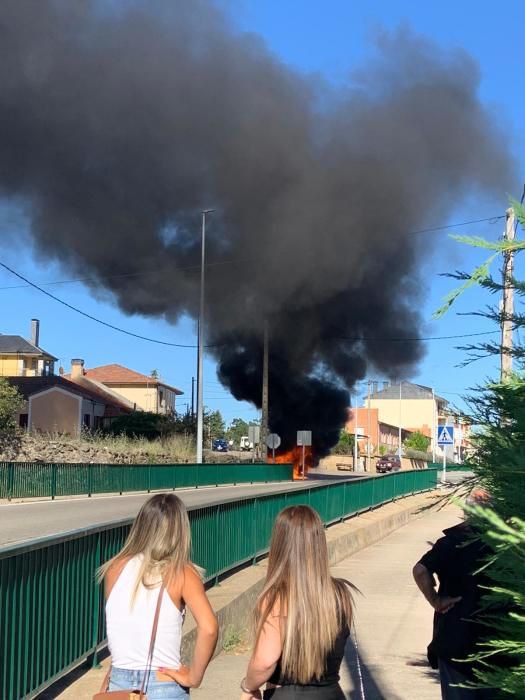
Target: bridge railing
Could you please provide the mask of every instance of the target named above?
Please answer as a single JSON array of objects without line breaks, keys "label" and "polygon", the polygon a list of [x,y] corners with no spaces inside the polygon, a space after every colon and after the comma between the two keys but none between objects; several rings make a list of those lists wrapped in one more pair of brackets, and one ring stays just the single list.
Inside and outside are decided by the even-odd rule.
[{"label": "bridge railing", "polygon": [[[467,465],[454,463],[448,464],[447,462],[446,468],[447,472],[456,472],[471,471],[471,467]],[[429,468],[436,469],[440,471],[444,468],[442,462],[436,462],[434,463],[429,463],[428,466]]]},{"label": "bridge railing", "polygon": [[273,481],[289,481],[294,477],[291,464],[227,464],[223,463],[197,464],[154,464],[136,465],[18,462],[0,462],[0,499],[47,497],[86,495],[105,493],[126,493],[140,491],[170,490],[180,488],[247,483],[261,483]]},{"label": "bridge railing", "polygon": [[[87,657],[95,654],[105,643],[104,606],[102,590],[95,582],[94,574],[98,566],[120,550],[129,531],[132,520],[128,519],[0,549],[0,697],[4,700],[19,700],[33,697]],[[434,488],[437,478],[436,470],[416,470],[325,485],[313,482],[303,489],[283,489],[277,492],[199,507],[189,508],[193,543],[192,559],[206,570],[207,581],[216,580],[219,575],[255,559],[267,551],[271,529],[276,516],[283,507],[296,504],[309,504],[319,512],[324,522],[328,524],[395,499]]]}]

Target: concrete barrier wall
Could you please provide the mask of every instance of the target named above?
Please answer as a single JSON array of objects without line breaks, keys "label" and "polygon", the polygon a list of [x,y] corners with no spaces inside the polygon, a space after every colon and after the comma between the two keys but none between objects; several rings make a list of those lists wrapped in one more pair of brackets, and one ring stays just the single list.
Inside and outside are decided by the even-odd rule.
[{"label": "concrete barrier wall", "polygon": [[[342,466],[344,472],[344,466],[353,471],[353,456],[347,455],[331,455],[322,459],[317,469],[321,471],[325,470],[330,471],[338,471],[338,467]],[[403,470],[424,469],[430,466],[424,460],[402,457],[401,464]],[[376,473],[376,464],[379,457],[376,456],[371,458],[371,466],[370,473]],[[366,465],[366,458],[362,456],[358,458],[361,465]]]}]

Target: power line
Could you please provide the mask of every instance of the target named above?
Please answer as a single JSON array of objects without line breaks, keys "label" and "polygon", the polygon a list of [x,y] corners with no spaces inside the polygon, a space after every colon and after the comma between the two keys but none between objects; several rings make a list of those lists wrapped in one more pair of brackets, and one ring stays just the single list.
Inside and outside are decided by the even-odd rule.
[{"label": "power line", "polygon": [[[194,344],[185,344],[168,342],[152,338],[126,330],[96,317],[63,300],[34,283],[4,263],[0,261],[0,266],[15,276],[24,281],[28,285],[60,304],[90,320],[113,330],[138,339],[153,343],[171,347],[194,349],[198,346]],[[420,342],[438,340],[444,340],[465,338],[486,335],[497,333],[499,331],[485,331],[475,333],[441,336],[416,337],[408,338],[397,338],[387,337],[379,338],[357,337],[334,337],[333,340],[344,340],[354,342]],[[206,345],[207,348],[219,347],[227,343],[220,344]]]},{"label": "power line", "polygon": [[435,232],[467,225],[480,223],[487,222],[494,224],[499,220],[505,218],[505,215],[498,215],[496,216],[483,218],[481,219],[473,220],[431,228],[427,228],[413,231],[407,233],[407,235],[413,235],[430,232]]},{"label": "power line", "polygon": [[[43,286],[47,286],[71,284],[90,282],[98,282],[106,280],[119,279],[153,274],[158,275],[158,268],[155,269],[110,275],[99,277],[87,277],[68,280],[61,280],[39,283]],[[424,233],[435,232],[468,225],[486,222],[495,223],[499,220],[506,217],[501,215],[474,220],[471,220],[447,225],[416,230],[407,232],[405,235],[416,235]],[[236,259],[232,260],[218,261],[205,263],[205,267],[208,268],[225,265],[254,263],[259,262],[255,259]],[[195,270],[200,270],[200,264],[197,265],[174,267],[169,270],[172,272]],[[19,289],[37,286],[29,282],[24,285],[16,285],[0,287],[0,291]]]},{"label": "power line", "polygon": [[179,344],[150,338],[121,328],[97,318],[92,315],[85,312],[57,297],[29,280],[22,275],[11,268],[4,263],[0,261],[0,266],[8,271],[45,295],[73,311],[93,321],[111,329],[148,342],[174,347],[183,348],[196,348],[196,345],[184,344]]},{"label": "power line", "polygon": [[[43,286],[49,286],[70,284],[90,282],[99,282],[107,280],[143,276],[154,274],[158,276],[159,272],[157,267],[156,269],[131,272],[114,275],[106,275],[99,277],[89,277],[66,280],[61,280],[39,283]],[[228,260],[205,263],[205,267],[215,267],[223,265],[236,264],[244,264],[256,261],[253,259],[238,259],[234,260]],[[197,265],[174,267],[170,268],[170,272],[176,272],[194,270],[200,270],[201,266],[198,263]],[[22,285],[16,285],[0,287],[0,290],[9,290],[26,288],[32,286],[32,284],[26,284]]]},{"label": "power line", "polygon": [[347,337],[333,338],[336,339],[352,341],[381,342],[389,341],[396,342],[414,342],[440,340],[457,339],[479,336],[499,333],[499,331],[495,330],[493,331],[488,331],[453,335],[404,338],[394,338],[390,337],[386,338],[352,337]]}]

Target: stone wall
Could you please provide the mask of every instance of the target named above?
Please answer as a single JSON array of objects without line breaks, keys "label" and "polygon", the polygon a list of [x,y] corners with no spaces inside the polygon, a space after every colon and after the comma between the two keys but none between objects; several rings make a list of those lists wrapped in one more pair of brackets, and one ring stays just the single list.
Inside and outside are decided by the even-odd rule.
[{"label": "stone wall", "polygon": [[[353,457],[348,455],[330,455],[320,460],[319,467],[320,470],[334,470],[343,472],[347,470],[353,470]],[[401,463],[403,470],[423,469],[427,467],[427,463],[422,460],[402,457]],[[376,464],[378,457],[371,457],[371,474],[376,472]],[[365,463],[367,457],[359,457],[361,464]]]}]

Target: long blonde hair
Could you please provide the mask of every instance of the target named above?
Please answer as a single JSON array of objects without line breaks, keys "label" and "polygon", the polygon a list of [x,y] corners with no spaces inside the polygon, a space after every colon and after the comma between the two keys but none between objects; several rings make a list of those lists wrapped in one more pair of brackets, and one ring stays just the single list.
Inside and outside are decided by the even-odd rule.
[{"label": "long blonde hair", "polygon": [[142,559],[141,564],[131,599],[132,604],[141,584],[148,588],[153,588],[159,585],[162,579],[167,586],[183,573],[184,567],[190,563],[191,535],[189,520],[185,505],[177,495],[169,493],[154,495],[143,504],[134,522],[124,545],[119,553],[100,567],[97,573],[98,581],[102,580],[112,565],[124,559],[141,555]]},{"label": "long blonde hair", "polygon": [[268,616],[278,614],[282,646],[281,667],[283,676],[304,685],[314,679],[319,680],[326,669],[326,658],[334,646],[337,636],[345,623],[350,627],[352,612],[352,597],[347,582],[332,577],[329,570],[328,549],[323,524],[316,511],[305,505],[288,507],[279,513],[273,527],[266,580],[263,590],[259,597],[255,615],[256,638],[257,642]]}]

